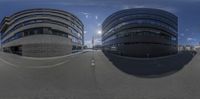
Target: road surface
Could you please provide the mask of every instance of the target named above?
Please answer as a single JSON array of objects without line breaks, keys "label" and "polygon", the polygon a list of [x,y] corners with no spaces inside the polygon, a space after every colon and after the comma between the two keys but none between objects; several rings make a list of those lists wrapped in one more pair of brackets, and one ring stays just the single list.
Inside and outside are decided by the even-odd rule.
[{"label": "road surface", "polygon": [[[13,62],[9,63],[3,59],[9,59],[11,56],[1,55],[0,66],[0,99],[199,99],[200,97],[200,57],[198,52],[193,58],[193,53],[184,52],[186,53],[179,53],[179,55],[171,56],[159,59],[148,59],[144,60],[125,57],[125,58],[110,54],[105,54],[101,51],[89,51],[82,53],[66,58],[62,64],[58,64],[52,67],[46,68],[24,68],[29,64],[33,64],[26,60],[18,58],[16,59],[19,64],[15,66]],[[21,65],[26,64],[23,66]]]}]

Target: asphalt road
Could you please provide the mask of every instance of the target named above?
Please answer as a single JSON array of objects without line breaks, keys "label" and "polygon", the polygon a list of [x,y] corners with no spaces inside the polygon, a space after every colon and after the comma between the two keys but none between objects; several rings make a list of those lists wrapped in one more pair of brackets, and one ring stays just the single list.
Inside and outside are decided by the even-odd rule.
[{"label": "asphalt road", "polygon": [[[62,64],[58,64],[52,67],[46,68],[24,68],[28,65],[27,64],[27,60],[21,59],[16,59],[19,64],[20,65],[26,64],[23,66],[15,66],[8,62],[3,59],[10,59],[12,56],[1,55],[0,66],[0,99],[199,99],[200,97],[200,57],[198,52],[193,58],[193,53],[188,52],[180,53],[177,55],[163,58],[159,59],[149,59],[145,60],[141,59],[136,59],[120,57],[113,55],[109,54],[105,54],[100,51],[89,51],[82,53],[66,58]],[[31,64],[29,60],[28,63]]]}]

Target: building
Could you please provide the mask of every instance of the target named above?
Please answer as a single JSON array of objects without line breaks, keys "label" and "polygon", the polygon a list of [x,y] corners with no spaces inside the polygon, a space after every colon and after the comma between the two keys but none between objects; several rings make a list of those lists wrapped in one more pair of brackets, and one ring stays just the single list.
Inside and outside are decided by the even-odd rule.
[{"label": "building", "polygon": [[147,8],[136,8],[134,9],[128,9],[120,11],[117,12],[111,15],[107,18],[105,20],[102,25],[102,30],[103,32],[102,37],[103,51],[107,51],[119,54],[126,56],[139,57],[157,57],[164,56],[177,53],[178,49],[178,42],[177,38],[178,34],[177,35],[178,27],[178,17],[173,14],[163,10]]},{"label": "building", "polygon": [[11,53],[24,56],[33,57],[49,57],[60,56],[68,54],[78,50],[81,50],[84,44],[84,36],[83,29],[84,27],[82,22],[74,15],[68,12],[54,9],[39,8],[37,9],[30,9],[21,11],[14,14],[8,17],[6,17],[2,20],[0,28],[1,36],[1,42],[2,50],[5,52]]}]

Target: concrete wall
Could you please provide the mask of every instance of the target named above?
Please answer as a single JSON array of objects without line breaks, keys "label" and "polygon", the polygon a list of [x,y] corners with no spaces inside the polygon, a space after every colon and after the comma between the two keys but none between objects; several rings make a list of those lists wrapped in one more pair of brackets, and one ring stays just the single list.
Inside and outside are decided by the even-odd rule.
[{"label": "concrete wall", "polygon": [[33,36],[29,36],[18,39],[8,43],[4,45],[3,46],[3,47],[7,47],[14,46],[22,45],[22,54],[23,56],[36,57],[45,57],[62,56],[68,54],[72,52],[72,43],[71,39],[64,37],[52,35],[31,35]]},{"label": "concrete wall", "polygon": [[37,57],[48,57],[61,56],[65,55],[70,54],[72,50],[72,46],[67,44],[52,44],[42,43],[40,44],[30,44],[22,45],[22,56]]}]

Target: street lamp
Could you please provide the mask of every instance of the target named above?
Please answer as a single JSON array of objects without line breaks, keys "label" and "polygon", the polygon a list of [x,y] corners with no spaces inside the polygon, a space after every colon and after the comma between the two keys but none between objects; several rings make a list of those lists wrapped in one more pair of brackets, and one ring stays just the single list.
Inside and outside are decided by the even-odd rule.
[{"label": "street lamp", "polygon": [[101,35],[103,33],[101,32],[103,31],[99,30],[98,29],[97,34]]},{"label": "street lamp", "polygon": [[101,30],[97,30],[96,34],[95,32],[93,37],[92,40],[93,49],[94,49],[95,43],[95,39],[96,41],[97,36],[102,34],[102,31]]},{"label": "street lamp", "polygon": [[[97,33],[94,33],[92,39],[92,47],[93,49],[94,50],[95,44],[95,40],[97,36],[97,35],[101,35],[102,33],[102,31],[101,30],[97,30]],[[93,60],[92,58],[93,67],[95,65],[94,62],[94,53],[96,52],[93,51]]]}]

